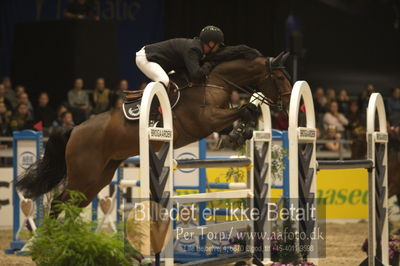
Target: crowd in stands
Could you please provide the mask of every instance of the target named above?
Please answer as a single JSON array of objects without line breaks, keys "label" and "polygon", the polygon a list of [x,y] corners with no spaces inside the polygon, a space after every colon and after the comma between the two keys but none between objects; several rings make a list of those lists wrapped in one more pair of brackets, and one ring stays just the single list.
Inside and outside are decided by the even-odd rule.
[{"label": "crowd in stands", "polygon": [[[0,86],[0,136],[11,136],[13,131],[29,129],[43,130],[44,135],[48,135],[55,127],[71,127],[83,122],[92,116],[123,105],[122,104],[123,90],[128,90],[129,86],[127,80],[121,80],[116,88],[112,90],[106,87],[106,81],[101,77],[97,79],[93,89],[89,90],[84,89],[84,80],[80,78],[75,79],[73,84],[67,95],[65,102],[55,108],[51,103],[50,95],[46,92],[41,92],[36,100],[29,96],[29,89],[21,85],[13,86],[11,79],[5,76],[1,81]],[[141,87],[145,86],[141,83]]]},{"label": "crowd in stands", "polygon": [[[12,132],[17,130],[32,129],[42,130],[46,136],[55,128],[64,126],[69,127],[82,123],[92,116],[122,105],[123,91],[129,88],[127,80],[121,80],[116,88],[111,91],[106,85],[106,81],[101,77],[97,79],[92,90],[87,90],[83,79],[77,77],[68,93],[66,101],[55,109],[49,104],[51,100],[47,92],[41,92],[36,100],[29,96],[29,90],[22,85],[13,86],[10,77],[4,77],[0,84],[0,136],[11,136]],[[359,96],[349,96],[347,90],[343,89],[337,91],[331,88],[325,89],[321,87],[316,88],[313,93],[314,104],[319,138],[325,140],[335,140],[336,142],[325,142],[323,149],[337,151],[340,147],[336,140],[345,139],[350,139],[356,135],[365,134],[366,111],[370,95],[375,91],[374,85],[369,85]],[[400,87],[392,90],[391,96],[385,99],[385,105],[389,124],[396,126],[400,124]],[[273,117],[274,129],[286,130],[288,125],[287,116],[282,112],[274,112]],[[232,96],[232,106],[237,106],[243,103],[236,91]],[[143,82],[138,88],[144,88],[147,83]]]},{"label": "crowd in stands", "polygon": [[[314,106],[316,115],[316,119],[319,139],[328,140],[336,140],[336,142],[325,142],[322,149],[333,151],[338,151],[340,147],[338,140],[345,139],[350,140],[358,135],[365,134],[366,114],[370,95],[376,91],[373,85],[368,85],[364,91],[359,96],[350,96],[345,88],[338,91],[331,88],[325,89],[321,87],[316,88],[313,93]],[[385,105],[388,122],[392,125],[397,127],[400,123],[400,88],[394,88],[391,93],[391,96],[385,99]],[[287,128],[279,126],[284,123],[280,113],[275,114],[276,120],[275,124],[278,129],[285,130]]]}]

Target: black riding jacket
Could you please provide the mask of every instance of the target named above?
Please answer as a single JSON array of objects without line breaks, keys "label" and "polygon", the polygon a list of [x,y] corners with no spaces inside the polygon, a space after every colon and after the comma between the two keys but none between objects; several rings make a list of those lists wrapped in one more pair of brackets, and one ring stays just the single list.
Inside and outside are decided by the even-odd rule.
[{"label": "black riding jacket", "polygon": [[204,79],[205,76],[209,74],[213,66],[211,62],[200,64],[204,56],[200,39],[192,39],[176,38],[148,45],[145,46],[146,57],[148,61],[158,63],[167,73],[173,70],[177,70],[183,68],[187,70],[191,80],[198,81]]}]

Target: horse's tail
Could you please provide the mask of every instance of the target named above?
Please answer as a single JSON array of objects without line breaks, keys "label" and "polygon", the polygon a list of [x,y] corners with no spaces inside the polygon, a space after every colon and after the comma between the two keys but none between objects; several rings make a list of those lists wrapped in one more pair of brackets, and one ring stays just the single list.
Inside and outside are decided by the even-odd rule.
[{"label": "horse's tail", "polygon": [[16,189],[22,192],[25,197],[34,199],[48,192],[59,184],[66,176],[66,169],[65,152],[66,146],[73,128],[66,129],[61,127],[54,130],[50,136],[46,145],[44,156],[43,158],[37,161],[27,169],[25,173],[19,177],[16,183]]}]

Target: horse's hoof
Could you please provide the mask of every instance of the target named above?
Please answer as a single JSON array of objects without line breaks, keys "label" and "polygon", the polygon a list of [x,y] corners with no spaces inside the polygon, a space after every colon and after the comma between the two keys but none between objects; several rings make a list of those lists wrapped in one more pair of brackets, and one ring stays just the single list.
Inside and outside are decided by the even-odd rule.
[{"label": "horse's hoof", "polygon": [[219,151],[219,150],[223,149],[225,145],[224,144],[224,140],[221,138],[223,137],[219,138],[215,147],[215,150]]},{"label": "horse's hoof", "polygon": [[253,136],[253,129],[247,128],[244,130],[243,137],[246,141],[247,140],[252,138]]},{"label": "horse's hoof", "polygon": [[229,136],[227,135],[221,135],[220,138],[219,138],[215,148],[216,150],[220,150],[226,147],[228,147],[232,145],[232,143]]}]

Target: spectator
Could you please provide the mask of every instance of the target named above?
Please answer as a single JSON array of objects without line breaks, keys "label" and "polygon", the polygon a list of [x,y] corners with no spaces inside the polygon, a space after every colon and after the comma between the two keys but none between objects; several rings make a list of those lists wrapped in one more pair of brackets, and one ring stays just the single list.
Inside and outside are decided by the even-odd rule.
[{"label": "spectator", "polygon": [[30,101],[27,93],[23,92],[24,93],[21,93],[17,99],[17,103],[20,104],[26,104],[28,106],[28,110],[32,118],[33,116],[33,107]]},{"label": "spectator", "polygon": [[323,120],[325,130],[326,130],[331,126],[335,126],[336,130],[340,133],[344,133],[345,129],[345,128],[348,124],[348,121],[344,115],[338,111],[338,105],[336,101],[333,101],[329,103],[329,111],[324,115]]},{"label": "spectator", "polygon": [[94,114],[98,114],[104,112],[108,110],[110,105],[110,90],[107,88],[105,88],[105,82],[103,78],[98,78],[96,81],[96,85],[95,89],[93,93],[93,112]]},{"label": "spectator", "polygon": [[38,104],[34,111],[34,115],[35,123],[42,121],[43,131],[47,133],[52,125],[52,123],[56,117],[56,115],[54,111],[49,105],[49,97],[47,93],[46,92],[42,92],[39,96],[38,100]]},{"label": "spectator", "polygon": [[374,86],[372,84],[368,84],[366,90],[365,90],[360,94],[359,99],[359,104],[360,110],[362,113],[366,113],[366,110],[368,106],[370,96],[375,90]]},{"label": "spectator", "polygon": [[318,128],[316,128],[316,137],[317,139],[321,139],[321,130]]},{"label": "spectator", "polygon": [[336,93],[334,89],[332,88],[328,88],[326,92],[326,97],[327,103],[331,102],[332,101],[336,101]]},{"label": "spectator", "polygon": [[18,98],[21,94],[26,93],[25,87],[21,85],[19,85],[15,87],[15,89],[17,100]]},{"label": "spectator", "polygon": [[62,114],[68,111],[67,107],[63,105],[60,105],[57,109],[57,115],[56,119],[52,122],[52,128],[56,128],[62,125],[63,124],[62,119]]},{"label": "spectator", "polygon": [[339,92],[337,99],[339,110],[339,112],[344,113],[344,114],[348,112],[349,104],[350,100],[346,89],[341,89]]},{"label": "spectator", "polygon": [[5,92],[4,97],[11,103],[13,110],[17,105],[17,100],[16,95],[13,89],[12,90],[12,86],[11,79],[8,77],[4,77],[2,81],[2,83],[5,89]]},{"label": "spectator", "polygon": [[16,112],[12,118],[10,124],[11,131],[18,131],[28,129],[32,129],[33,125],[33,120],[31,115],[29,112],[28,105],[24,103],[19,103],[16,109]]},{"label": "spectator", "polygon": [[68,19],[84,19],[99,20],[99,16],[96,15],[96,8],[95,4],[93,0],[72,0],[68,6],[66,12],[64,13],[64,17]]},{"label": "spectator", "polygon": [[326,106],[327,100],[325,96],[324,90],[322,87],[318,87],[315,92],[314,95],[314,104],[315,112],[321,114],[325,113],[326,111]]},{"label": "spectator", "polygon": [[288,116],[285,112],[281,111],[278,111],[273,113],[274,120],[273,121],[274,127],[272,128],[279,130],[288,130]]},{"label": "spectator", "polygon": [[391,124],[397,126],[400,122],[400,88],[395,88],[392,90],[392,94],[391,97],[387,99],[386,104],[387,111],[389,122],[390,120]]},{"label": "spectator", "polygon": [[124,91],[129,90],[129,85],[127,80],[123,79],[124,80],[120,80],[120,81],[115,91],[115,92],[121,96],[122,96],[124,95]]},{"label": "spectator", "polygon": [[341,134],[337,132],[336,127],[332,125],[330,126],[329,126],[326,132],[325,140],[332,140],[332,142],[330,141],[325,143],[324,147],[326,150],[333,151],[339,151],[340,147],[340,145],[339,141],[341,138]]},{"label": "spectator", "polygon": [[63,127],[67,127],[69,128],[74,126],[73,117],[72,113],[68,111],[61,113],[61,122],[62,122],[61,126]]},{"label": "spectator", "polygon": [[122,81],[121,79],[115,90],[111,93],[110,94],[109,100],[111,109],[112,108],[118,108],[122,107],[123,99],[125,96],[125,95],[124,91],[129,90],[129,88],[128,81],[124,79]]},{"label": "spectator", "polygon": [[355,134],[359,134],[364,132],[365,130],[365,123],[366,123],[365,119],[365,115],[361,112],[360,113],[359,108],[358,101],[352,100],[354,101],[351,101],[349,106],[349,110],[347,114],[347,119],[348,117],[349,123],[348,128],[351,135],[354,136]]},{"label": "spectator", "polygon": [[8,111],[11,111],[12,109],[12,105],[10,101],[5,97],[5,88],[3,84],[0,84],[0,103],[4,103],[5,104]]},{"label": "spectator", "polygon": [[10,128],[9,128],[11,116],[11,112],[7,110],[7,107],[5,103],[4,102],[0,102],[0,136],[9,136],[10,134]]},{"label": "spectator", "polygon": [[324,90],[322,87],[319,87],[315,90],[313,99],[315,112],[316,120],[316,127],[321,129],[322,127],[323,129],[323,118],[324,114],[326,111],[326,105],[327,101]]},{"label": "spectator", "polygon": [[81,78],[77,78],[74,83],[74,87],[68,93],[68,103],[71,108],[72,113],[75,120],[74,119],[75,124],[79,124],[87,119],[90,111],[91,106],[90,106],[89,102],[89,98],[87,92],[83,90],[83,81]]}]

